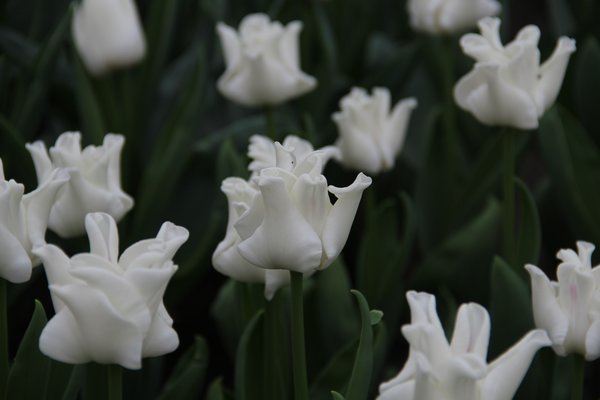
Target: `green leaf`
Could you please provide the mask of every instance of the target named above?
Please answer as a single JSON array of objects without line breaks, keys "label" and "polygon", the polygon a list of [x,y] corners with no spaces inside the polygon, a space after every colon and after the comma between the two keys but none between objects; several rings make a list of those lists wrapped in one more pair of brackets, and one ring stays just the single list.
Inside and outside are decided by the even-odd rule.
[{"label": "green leaf", "polygon": [[46,315],[42,305],[39,301],[36,301],[34,311],[28,327],[22,340],[11,368],[9,374],[7,390],[7,399],[29,399],[34,400],[46,398],[48,379],[50,371],[50,359],[43,355],[39,349],[39,337],[47,321]]},{"label": "green leaf", "polygon": [[28,140],[44,114],[45,102],[49,84],[52,80],[51,78],[63,45],[71,26],[71,19],[73,8],[72,6],[60,22],[55,30],[50,36],[45,44],[39,51],[36,60],[34,70],[34,76],[27,90],[27,94],[16,119],[18,128],[25,135],[25,139]]},{"label": "green leaf", "polygon": [[369,306],[363,295],[357,289],[350,292],[356,297],[361,315],[361,330],[360,337],[355,359],[352,373],[346,393],[347,400],[367,400],[370,388],[373,362],[373,330],[372,330]]},{"label": "green leaf", "polygon": [[51,360],[50,361],[50,369],[48,381],[45,400],[56,400],[65,399],[70,382],[74,374],[75,367],[73,365]]},{"label": "green leaf", "polygon": [[35,61],[36,54],[38,50],[35,44],[26,37],[14,31],[3,28],[0,31],[0,53],[5,54],[9,60],[25,71],[30,72],[33,70],[33,65]]},{"label": "green leaf", "polygon": [[[386,318],[386,325],[394,335],[400,322],[400,314],[402,309],[405,283],[405,271],[413,247],[416,234],[416,225],[414,208],[409,197],[403,193],[400,197],[403,210],[400,219],[394,199],[387,199],[376,207],[371,200],[367,202],[367,226],[359,248],[357,270],[357,288],[364,294],[370,305],[375,308],[381,309]],[[372,197],[367,196],[368,201]]]},{"label": "green leaf", "polygon": [[346,400],[344,396],[343,396],[339,393],[335,391],[331,391],[331,395],[333,400]]},{"label": "green leaf", "polygon": [[228,353],[233,357],[236,353],[236,349],[239,341],[247,325],[258,310],[262,309],[264,305],[263,284],[249,284],[228,280],[222,287],[219,292],[216,299],[211,308],[211,314],[215,320],[224,345]]},{"label": "green leaf", "polygon": [[557,200],[563,208],[564,218],[569,224],[580,240],[586,240],[596,243],[600,242],[600,190],[598,190],[598,177],[600,173],[600,150],[580,124],[568,112],[557,105],[547,112],[540,121],[540,142],[545,161],[548,167]]},{"label": "green leaf", "polygon": [[422,264],[415,273],[411,287],[422,288],[433,290],[440,286],[446,286],[454,293],[466,297],[473,301],[486,302],[488,295],[487,284],[472,285],[473,282],[489,282],[489,269],[492,259],[492,255],[498,253],[500,233],[500,226],[502,210],[498,202],[491,200],[483,210],[465,226],[452,235],[436,250],[428,254]]},{"label": "green leaf", "polygon": [[[338,257],[328,268],[318,273],[313,280],[314,288],[305,297],[305,310],[314,310],[305,312],[306,339],[308,351],[307,358],[308,365],[325,365],[339,350],[355,340],[359,324],[350,292],[350,278],[342,259]],[[311,348],[316,348],[320,351],[310,351]]]},{"label": "green leaf", "polygon": [[371,310],[370,313],[370,324],[373,326],[377,325],[381,320],[383,318],[384,314],[382,311],[378,310]]},{"label": "green leaf", "polygon": [[575,34],[577,26],[577,23],[572,13],[570,6],[572,2],[565,0],[548,0],[546,4],[547,4],[550,23],[553,31],[553,36],[557,37],[562,36],[571,36]]},{"label": "green leaf", "polygon": [[598,72],[600,69],[600,44],[596,38],[589,36],[583,43],[577,54],[576,63],[573,68],[575,85],[575,104],[578,116],[581,123],[593,137],[597,146],[600,146],[600,122],[598,118],[597,104],[600,104],[600,76]]},{"label": "green leaf", "polygon": [[257,115],[234,121],[224,128],[210,133],[199,140],[194,145],[194,151],[201,153],[210,153],[225,140],[230,139],[237,143],[243,143],[247,144],[249,136],[257,132],[266,132],[265,119],[263,115]]},{"label": "green leaf", "polygon": [[517,269],[518,273],[521,277],[527,275],[522,267],[527,263],[537,263],[539,258],[541,245],[541,228],[540,219],[536,204],[534,199],[527,187],[521,180],[517,179],[515,181],[517,203],[516,207],[518,214],[515,221],[517,231],[515,240],[516,244],[516,263],[513,267]]},{"label": "green leaf", "polygon": [[201,336],[196,336],[193,343],[179,360],[174,370],[165,385],[159,399],[163,400],[172,399],[182,400],[189,399],[197,399],[202,391],[209,360],[209,350],[206,342]]},{"label": "green leaf", "polygon": [[[289,292],[280,289],[271,300],[266,304],[263,322],[262,347],[263,351],[262,362],[262,366],[263,392],[261,400],[277,400],[290,397],[292,391],[291,382],[291,377],[292,373],[290,366],[292,361],[290,352],[291,346],[288,334],[289,330],[288,321],[288,314],[290,301],[290,297],[285,295]],[[258,359],[255,363],[255,368],[260,369]]]},{"label": "green leaf", "polygon": [[517,273],[500,257],[495,257],[492,264],[490,279],[490,310],[492,326],[490,344],[490,360],[502,353],[515,343],[530,330],[534,328],[530,293],[527,281]]},{"label": "green leaf", "polygon": [[227,393],[222,384],[222,379],[223,378],[219,377],[212,382],[207,391],[206,395],[205,400],[226,400],[233,399],[233,397]]},{"label": "green leaf", "polygon": [[329,363],[320,371],[312,382],[310,388],[310,400],[325,400],[330,398],[330,391],[334,389],[342,391],[347,387],[348,379],[352,372],[353,364],[359,340],[355,340],[337,352],[334,356],[330,358]]},{"label": "green leaf", "polygon": [[98,144],[102,143],[104,136],[107,131],[100,106],[92,85],[82,63],[77,54],[74,53],[72,58],[73,60],[73,67],[75,71],[75,91],[82,129],[84,135],[90,143]]},{"label": "green leaf", "polygon": [[264,316],[264,310],[259,310],[250,321],[246,327],[239,343],[236,356],[235,371],[235,396],[236,400],[262,400],[263,382],[261,378],[261,368],[257,368],[257,363],[261,360],[263,355],[262,348],[262,323]]},{"label": "green leaf", "polygon": [[334,76],[339,68],[337,56],[337,45],[331,22],[325,10],[322,2],[318,1],[312,1],[312,7],[317,26],[319,38],[319,43],[321,44],[327,70],[330,76]]},{"label": "green leaf", "polygon": [[217,157],[216,170],[216,181],[221,182],[228,177],[239,177],[243,178],[247,177],[248,173],[246,166],[246,160],[245,156],[239,154],[232,144],[231,140],[227,139],[222,143]]}]

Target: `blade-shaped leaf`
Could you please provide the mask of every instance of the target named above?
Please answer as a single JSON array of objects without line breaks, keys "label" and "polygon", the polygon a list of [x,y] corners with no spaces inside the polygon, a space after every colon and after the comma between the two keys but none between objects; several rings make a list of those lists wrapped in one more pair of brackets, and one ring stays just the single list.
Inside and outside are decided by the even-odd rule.
[{"label": "blade-shaped leaf", "polygon": [[202,391],[209,360],[209,350],[206,342],[202,337],[197,336],[192,344],[185,353],[179,360],[177,365],[165,385],[159,399],[163,400],[172,399],[184,400],[187,399],[197,399]]}]

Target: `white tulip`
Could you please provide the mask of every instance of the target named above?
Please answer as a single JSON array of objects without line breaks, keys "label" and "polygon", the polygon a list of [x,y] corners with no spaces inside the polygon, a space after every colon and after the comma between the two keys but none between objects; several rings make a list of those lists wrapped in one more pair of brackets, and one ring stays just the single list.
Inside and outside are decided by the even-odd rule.
[{"label": "white tulip", "polygon": [[411,323],[403,327],[402,331],[410,346],[409,357],[404,367],[396,377],[380,386],[379,400],[492,400],[511,399],[527,371],[536,352],[542,347],[550,345],[550,340],[543,330],[533,330],[490,364],[486,362],[490,330],[490,318],[486,309],[475,303],[462,304],[458,311],[451,342],[447,341],[444,331],[436,311],[435,296],[422,292],[408,291],[407,296],[411,312]]},{"label": "white tulip", "polygon": [[302,22],[294,21],[284,27],[278,21],[272,22],[266,14],[249,14],[240,23],[239,34],[233,28],[222,23],[217,24],[217,30],[223,50],[226,66],[226,70],[218,81],[217,86],[220,92],[226,97],[231,100],[247,106],[273,105],[281,103],[309,92],[316,86],[316,80],[300,70],[298,36],[302,28]]},{"label": "white tulip", "polygon": [[66,132],[59,136],[55,144],[48,152],[43,142],[39,141],[26,145],[33,158],[38,181],[42,183],[46,181],[53,168],[60,167],[67,169],[71,177],[69,184],[62,188],[58,195],[50,213],[49,228],[60,236],[66,238],[77,236],[84,233],[84,219],[86,214],[90,212],[105,212],[113,216],[118,222],[133,205],[133,199],[121,189],[120,176],[120,156],[124,141],[123,135],[107,134],[104,138],[102,146],[88,146],[81,151],[81,134],[77,132]]},{"label": "white tulip", "polygon": [[64,170],[56,169],[50,171],[46,180],[34,191],[24,195],[24,186],[12,180],[5,181],[2,161],[0,161],[0,277],[14,283],[21,283],[29,280],[32,272],[32,268],[40,263],[39,259],[32,253],[32,249],[45,244],[45,235],[49,214],[57,192],[69,179],[68,175]]},{"label": "white tulip", "polygon": [[[265,269],[283,269],[305,273],[309,273],[327,267],[339,254],[345,244],[363,192],[371,183],[371,179],[360,172],[354,183],[346,188],[328,187],[326,178],[321,174],[324,162],[324,152],[315,151],[298,163],[293,153],[276,142],[276,166],[262,169],[253,179],[261,194],[261,201],[254,201],[251,206],[237,221],[234,226],[241,240],[237,247],[240,255],[250,263]],[[330,192],[338,198],[333,206],[329,197]]]},{"label": "white tulip", "polygon": [[389,90],[385,88],[374,88],[371,97],[363,88],[353,88],[350,93],[341,99],[340,104],[341,111],[333,114],[333,119],[337,125],[339,136],[337,143],[342,155],[341,162],[348,167],[374,174],[391,169],[394,165],[396,156],[403,145],[409,120],[410,114],[417,104],[416,98],[409,98],[398,102],[390,113],[391,101]]},{"label": "white tulip", "polygon": [[167,221],[163,224],[155,239],[148,239],[135,243],[118,256],[118,233],[115,221],[110,215],[103,213],[89,213],[84,220],[90,243],[90,253],[78,254],[70,258],[59,248],[53,245],[38,247],[34,251],[44,264],[56,314],[47,324],[40,337],[40,350],[49,357],[66,363],[77,364],[93,361],[100,363],[115,363],[131,369],[140,369],[142,357],[151,357],[166,354],[176,349],[179,343],[177,334],[172,328],[172,321],[161,301],[168,282],[178,268],[171,260],[179,247],[188,239],[188,231]]},{"label": "white tulip", "polygon": [[532,287],[532,303],[535,322],[537,327],[546,330],[552,342],[553,348],[557,354],[563,356],[574,352],[584,355],[587,361],[591,361],[600,358],[600,266],[591,267],[591,255],[595,247],[590,243],[577,241],[578,253],[570,249],[563,249],[558,252],[557,257],[562,261],[557,268],[557,276],[558,282],[549,280],[547,276],[537,267],[530,264],[525,267],[530,274]]},{"label": "white tulip", "polygon": [[[213,254],[212,260],[214,268],[221,273],[238,281],[244,282],[265,284],[265,297],[270,300],[279,288],[288,284],[290,280],[289,270],[279,269],[265,269],[250,263],[239,254],[238,247],[241,241],[241,237],[235,227],[239,220],[247,214],[251,208],[256,212],[255,218],[262,218],[262,194],[254,179],[246,180],[235,177],[229,177],[222,182],[221,189],[228,199],[228,223],[225,237],[219,244]],[[328,146],[315,151],[311,143],[296,136],[290,135],[285,138],[279,152],[274,142],[265,136],[255,135],[250,138],[248,150],[248,155],[252,160],[249,167],[253,177],[259,176],[261,169],[277,167],[278,152],[280,165],[286,160],[288,168],[293,169],[292,160],[297,165],[304,165],[305,160],[316,172],[321,173],[329,158],[339,156],[338,149],[333,146]],[[308,276],[314,271],[304,274]]]},{"label": "white tulip", "polygon": [[540,117],[555,101],[559,93],[570,56],[575,50],[575,40],[561,36],[551,57],[540,65],[540,53],[537,47],[540,35],[539,27],[531,25],[521,29],[516,38],[506,46],[502,45],[499,33],[500,20],[496,18],[485,18],[478,22],[481,34],[467,34],[462,37],[460,43],[464,52],[477,61],[473,70],[459,80],[454,90],[454,96],[458,105],[465,110],[470,112],[483,124],[515,127],[521,129],[533,129],[538,127]]},{"label": "white tulip", "polygon": [[290,279],[289,270],[267,270],[254,265],[243,259],[236,248],[242,240],[234,227],[237,222],[252,206],[255,201],[262,202],[260,191],[254,184],[240,178],[232,177],[224,179],[221,189],[228,199],[228,223],[225,237],[218,245],[213,254],[212,261],[214,268],[221,273],[237,281],[252,283],[265,283],[265,297],[270,300],[279,288],[288,284]]},{"label": "white tulip", "polygon": [[75,45],[88,71],[94,75],[102,75],[111,70],[132,65],[142,60],[145,56],[146,48],[144,35],[137,9],[133,0],[83,0],[75,11],[72,22],[72,33]]},{"label": "white tulip", "polygon": [[476,25],[477,21],[484,17],[488,17],[496,15],[500,12],[501,6],[499,2],[495,0],[409,0],[407,4],[407,9],[409,14],[411,26],[418,31],[423,31],[434,35],[454,33],[470,29]]}]

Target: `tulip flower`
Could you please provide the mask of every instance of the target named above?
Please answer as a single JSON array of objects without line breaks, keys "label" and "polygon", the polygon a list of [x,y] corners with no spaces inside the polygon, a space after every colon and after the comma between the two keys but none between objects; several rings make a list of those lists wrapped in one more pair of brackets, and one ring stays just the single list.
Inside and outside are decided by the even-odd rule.
[{"label": "tulip flower", "polygon": [[[261,194],[261,201],[255,201],[250,209],[240,217],[235,226],[241,240],[237,247],[241,256],[249,262],[257,266],[268,269],[283,269],[305,273],[325,268],[339,255],[346,241],[363,192],[371,183],[371,179],[360,172],[353,184],[345,188],[328,186],[326,178],[321,174],[323,162],[322,153],[314,152],[298,164],[293,154],[276,142],[276,167],[263,168],[253,180]],[[330,193],[338,198],[333,206],[329,197]]]},{"label": "tulip flower", "polygon": [[495,0],[408,0],[407,7],[411,25],[415,30],[425,32],[436,35],[454,33],[470,29],[476,25],[477,21],[484,17],[488,17],[496,15],[500,12],[501,6],[499,2]]},{"label": "tulip flower", "polygon": [[75,11],[72,22],[72,33],[75,46],[87,69],[92,74],[98,76],[106,73],[111,70],[125,67],[135,64],[144,58],[146,49],[144,34],[134,0],[83,0]]},{"label": "tulip flower", "polygon": [[177,334],[172,327],[172,320],[165,309],[162,298],[168,282],[178,268],[171,260],[179,247],[188,239],[188,231],[167,221],[163,224],[156,237],[135,243],[118,256],[118,233],[115,221],[110,215],[103,213],[89,213],[84,220],[90,244],[90,252],[76,255],[70,258],[57,246],[47,245],[34,249],[34,253],[41,259],[44,264],[56,313],[42,331],[39,342],[41,351],[49,357],[66,363],[77,364],[93,361],[106,364],[114,363],[130,369],[140,369],[142,357],[151,357],[166,354],[176,349],[179,343]]},{"label": "tulip flower", "polygon": [[[225,178],[221,188],[228,198],[229,216],[226,234],[213,254],[213,266],[220,272],[234,279],[245,282],[265,282],[265,295],[269,300],[280,287],[290,282],[289,270],[296,270],[308,275],[329,265],[338,255],[346,241],[363,190],[370,185],[371,179],[361,174],[352,186],[345,188],[329,187],[329,191],[339,198],[332,207],[329,198],[326,179],[321,173],[327,161],[337,153],[337,148],[330,146],[314,151],[310,143],[293,136],[288,136],[282,145],[261,136],[252,136],[248,154],[253,160],[249,167],[254,176],[248,181],[235,177]],[[266,240],[278,235],[277,244],[260,248]],[[285,180],[286,189],[280,187],[272,189]],[[297,252],[308,251],[296,258]],[[278,228],[286,232],[277,232]]]},{"label": "tulip flower", "polygon": [[458,105],[465,110],[470,112],[483,124],[515,127],[521,129],[534,129],[538,127],[540,117],[555,101],[559,93],[570,56],[575,50],[575,40],[561,36],[550,58],[540,65],[540,53],[537,47],[540,35],[539,27],[531,25],[521,29],[514,40],[506,46],[502,45],[499,33],[500,20],[496,18],[485,18],[478,22],[481,34],[468,34],[462,37],[460,43],[464,52],[477,61],[473,70],[459,80],[454,90],[454,96]]},{"label": "tulip flower", "polygon": [[404,141],[411,111],[416,107],[417,103],[416,99],[410,98],[398,102],[390,112],[390,95],[389,90],[382,88],[374,88],[371,96],[362,88],[353,88],[349,94],[341,99],[340,104],[341,111],[333,114],[333,120],[337,124],[339,139],[336,144],[342,153],[341,162],[348,167],[372,174],[376,174],[390,169],[394,166],[396,157]]},{"label": "tulip flower", "polygon": [[490,400],[511,399],[527,371],[536,352],[542,347],[550,345],[550,340],[543,330],[533,330],[490,364],[486,362],[490,328],[490,319],[487,310],[478,304],[470,303],[461,305],[458,311],[451,341],[449,344],[436,311],[435,296],[422,292],[408,291],[407,296],[411,312],[411,323],[402,327],[402,332],[410,345],[409,357],[404,367],[396,377],[380,386],[379,400],[418,400],[425,399],[448,400]]},{"label": "tulip flower", "polygon": [[267,14],[252,14],[245,17],[240,24],[239,33],[231,27],[219,22],[217,30],[222,46],[226,67],[225,73],[218,80],[217,87],[224,96],[233,101],[248,106],[275,105],[304,94],[315,88],[317,80],[301,71],[300,66],[298,36],[302,28],[302,22],[294,21],[285,26],[278,22],[271,22]]},{"label": "tulip flower", "polygon": [[40,264],[39,259],[32,253],[32,249],[45,244],[45,235],[49,214],[56,195],[60,189],[69,179],[68,175],[64,170],[56,169],[49,171],[47,178],[36,190],[24,195],[24,186],[13,180],[5,181],[2,161],[0,161],[0,277],[14,283],[21,283],[29,280],[32,272],[32,268]]},{"label": "tulip flower", "polygon": [[39,182],[45,182],[53,168],[60,167],[67,169],[71,177],[70,181],[58,194],[50,213],[49,228],[63,238],[68,238],[84,234],[84,219],[86,214],[90,212],[106,212],[119,221],[133,206],[133,199],[121,189],[120,176],[120,156],[125,138],[121,135],[109,134],[105,136],[102,146],[88,146],[81,150],[81,134],[77,132],[66,132],[59,136],[55,144],[48,152],[43,142],[39,141],[26,145],[33,158],[37,176]]},{"label": "tulip flower", "polygon": [[595,247],[590,243],[581,241],[577,243],[578,252],[568,249],[563,249],[558,252],[557,256],[561,261],[557,268],[557,281],[550,281],[546,275],[537,267],[530,264],[525,267],[530,274],[532,289],[532,303],[535,323],[537,327],[546,330],[552,342],[553,348],[557,354],[564,356],[570,353],[578,353],[584,355],[586,360],[591,361],[600,358],[600,266],[591,267],[591,255]]}]

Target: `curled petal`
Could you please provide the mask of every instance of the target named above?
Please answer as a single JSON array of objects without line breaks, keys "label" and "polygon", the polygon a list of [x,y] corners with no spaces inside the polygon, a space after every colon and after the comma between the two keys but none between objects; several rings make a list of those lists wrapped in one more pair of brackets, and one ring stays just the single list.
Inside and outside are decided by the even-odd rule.
[{"label": "curled petal", "polygon": [[108,214],[99,212],[87,214],[85,218],[85,225],[90,244],[90,252],[98,256],[106,259],[112,263],[116,263],[118,260],[118,232],[115,221]]},{"label": "curled petal", "polygon": [[540,348],[548,346],[552,344],[545,331],[538,329],[530,332],[493,362],[489,366],[488,373],[481,387],[481,398],[492,400],[511,399],[516,391],[527,371],[535,354]]},{"label": "curled petal", "polygon": [[360,172],[354,182],[349,186],[345,188],[341,188],[329,186],[329,192],[336,196],[337,200],[331,209],[324,226],[322,236],[325,259],[321,267],[326,267],[338,256],[345,244],[347,239],[362,196],[362,192],[371,185],[372,179]]},{"label": "curled petal", "polygon": [[163,355],[174,351],[179,346],[179,339],[177,333],[172,327],[173,321],[168,314],[163,304],[161,302],[153,318],[152,323],[145,338],[143,343],[142,354],[143,357],[154,357]]}]

